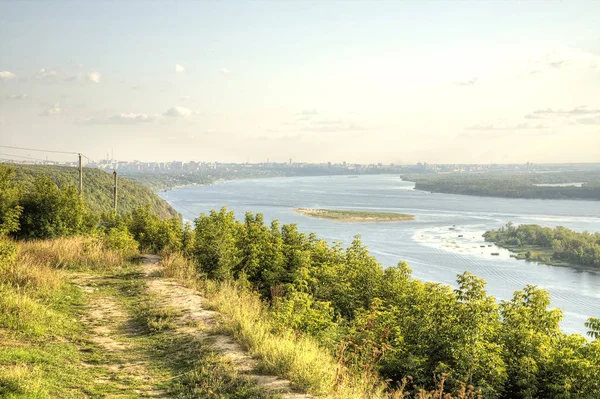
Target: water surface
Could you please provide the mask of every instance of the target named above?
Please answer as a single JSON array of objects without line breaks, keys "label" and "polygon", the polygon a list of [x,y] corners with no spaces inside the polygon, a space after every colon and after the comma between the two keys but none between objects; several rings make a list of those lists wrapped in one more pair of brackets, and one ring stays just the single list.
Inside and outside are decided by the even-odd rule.
[{"label": "water surface", "polygon": [[[350,177],[345,176],[276,178],[234,181],[205,186],[185,187],[160,194],[189,221],[202,213],[225,206],[235,211],[238,218],[243,218],[245,212],[263,213],[266,221],[277,219],[282,223],[296,223],[301,231],[312,232],[331,242],[336,240],[349,244],[355,234],[360,234],[373,255],[385,266],[394,265],[403,260],[408,262],[416,278],[455,285],[456,274],[468,271],[487,280],[487,291],[499,299],[509,299],[514,291],[528,284],[534,284],[551,292],[552,305],[564,310],[563,331],[585,333],[584,321],[589,317],[600,317],[600,275],[562,267],[549,266],[513,259],[506,250],[488,246],[480,235],[486,230],[499,227],[512,220],[515,224],[532,223],[550,227],[563,226],[579,231],[600,231],[600,201],[513,199],[430,193],[414,190],[414,183],[402,181],[397,175]],[[307,208],[323,208],[397,212],[415,215],[416,220],[396,223],[348,223],[307,217],[292,211],[294,207]],[[498,252],[501,256],[492,256],[491,252]]]}]

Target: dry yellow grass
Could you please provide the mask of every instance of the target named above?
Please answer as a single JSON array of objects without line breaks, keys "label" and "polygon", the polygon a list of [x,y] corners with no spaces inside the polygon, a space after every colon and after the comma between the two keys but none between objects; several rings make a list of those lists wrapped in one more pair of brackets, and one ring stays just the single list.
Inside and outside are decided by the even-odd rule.
[{"label": "dry yellow grass", "polygon": [[435,389],[430,391],[409,386],[407,379],[396,389],[391,389],[375,374],[354,372],[346,368],[312,337],[274,329],[273,321],[266,304],[262,302],[257,294],[237,287],[231,283],[219,283],[198,277],[194,264],[180,255],[170,255],[161,260],[164,276],[179,279],[187,285],[200,291],[208,298],[212,306],[224,316],[225,327],[255,356],[260,360],[266,372],[287,378],[298,388],[313,394],[319,398],[338,399],[398,399],[402,398],[427,399],[476,399],[481,397],[470,387],[463,387],[454,396],[444,391],[444,375]]},{"label": "dry yellow grass", "polygon": [[175,252],[170,253],[166,252],[161,256],[160,266],[162,266],[162,272],[165,277],[174,278],[186,282],[187,285],[198,281],[199,274],[196,269],[195,264],[179,253]]},{"label": "dry yellow grass", "polygon": [[29,256],[39,263],[47,265],[53,268],[62,269],[87,269],[95,271],[105,271],[120,267],[125,263],[124,256],[118,251],[108,249],[101,240],[93,237],[73,237],[69,238],[62,238],[51,240],[24,242],[19,244],[19,257]]}]

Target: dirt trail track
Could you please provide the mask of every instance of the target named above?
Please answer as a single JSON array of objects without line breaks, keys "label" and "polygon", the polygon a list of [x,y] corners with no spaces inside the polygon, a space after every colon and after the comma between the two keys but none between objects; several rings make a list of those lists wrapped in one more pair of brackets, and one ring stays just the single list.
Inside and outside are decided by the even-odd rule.
[{"label": "dirt trail track", "polygon": [[[150,361],[135,346],[133,338],[140,333],[131,325],[129,316],[118,302],[108,294],[98,292],[97,286],[105,283],[105,278],[81,274],[75,277],[75,283],[90,297],[83,320],[88,329],[90,340],[101,348],[104,355],[102,361],[98,364],[83,364],[84,367],[98,367],[104,370],[96,382],[102,384],[112,382],[124,392],[133,390],[138,397],[166,398],[166,391],[155,388],[157,381],[148,368]],[[123,393],[106,394],[105,398],[116,398],[123,397]],[[124,395],[129,398],[132,395]]]},{"label": "dirt trail track", "polygon": [[260,388],[269,393],[279,393],[283,399],[305,399],[312,398],[311,395],[292,392],[290,381],[274,376],[258,374],[258,362],[249,355],[247,351],[230,336],[213,332],[218,323],[218,313],[207,309],[207,300],[199,295],[196,291],[183,286],[175,281],[160,277],[159,257],[148,255],[143,258],[143,271],[150,293],[165,305],[179,310],[181,314],[178,318],[176,332],[183,335],[192,340],[201,340],[204,344],[208,344],[214,351],[221,354],[234,364],[236,371],[254,381]]}]

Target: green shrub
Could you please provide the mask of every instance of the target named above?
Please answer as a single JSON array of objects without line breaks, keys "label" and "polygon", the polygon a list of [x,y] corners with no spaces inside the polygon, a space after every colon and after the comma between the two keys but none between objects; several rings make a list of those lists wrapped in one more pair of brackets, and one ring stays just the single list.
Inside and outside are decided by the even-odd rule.
[{"label": "green shrub", "polygon": [[15,173],[13,168],[4,165],[0,165],[0,235],[3,235],[16,232],[19,228],[19,218],[23,209],[19,204],[20,192],[19,188],[14,182]]},{"label": "green shrub", "polygon": [[17,256],[17,245],[13,242],[5,238],[0,237],[0,269],[4,268],[3,267],[12,263],[16,260]]},{"label": "green shrub", "polygon": [[126,257],[130,257],[136,254],[138,249],[139,244],[134,238],[132,234],[127,230],[126,226],[122,225],[118,227],[113,227],[108,229],[104,238],[104,242],[106,246],[110,249],[119,251]]},{"label": "green shrub", "polygon": [[56,238],[90,232],[97,222],[96,218],[88,211],[87,207],[74,186],[58,186],[48,177],[39,177],[34,181],[33,186],[22,198],[20,202],[23,210],[20,216],[20,227],[16,237],[28,239],[34,238],[39,239]]}]

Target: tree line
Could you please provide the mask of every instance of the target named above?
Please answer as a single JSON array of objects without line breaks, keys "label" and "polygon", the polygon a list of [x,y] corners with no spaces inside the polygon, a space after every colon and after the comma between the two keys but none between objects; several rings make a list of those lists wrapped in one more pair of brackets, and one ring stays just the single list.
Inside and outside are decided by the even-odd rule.
[{"label": "tree line", "polygon": [[576,232],[561,226],[554,228],[542,227],[538,225],[527,224],[516,227],[509,222],[505,227],[495,230],[488,231],[483,235],[487,241],[494,242],[501,246],[518,247],[536,246],[542,248],[550,249],[552,254],[550,259],[536,257],[528,250],[524,258],[546,262],[557,260],[585,266],[600,270],[600,233]]},{"label": "tree line", "polygon": [[[21,188],[24,193],[33,189],[38,179],[48,179],[60,187],[77,186],[79,177],[77,168],[60,166],[38,165],[14,165],[0,164],[0,168],[14,171],[12,178]],[[150,204],[153,211],[162,217],[170,217],[178,214],[168,203],[157,196],[150,189],[121,176],[119,176],[118,186],[119,184],[118,209],[121,214],[131,213],[135,209]],[[83,175],[83,197],[91,212],[95,214],[112,213],[113,195],[113,175],[94,168],[84,168]]]},{"label": "tree line", "polygon": [[[38,180],[39,187],[22,199],[9,171],[4,169],[0,176],[0,232],[19,238],[44,238],[65,235],[86,234],[96,236],[111,248],[126,251],[135,249],[159,253],[178,252],[192,261],[198,279],[235,282],[240,288],[257,291],[268,306],[276,329],[315,337],[325,350],[333,354],[350,369],[377,374],[393,386],[409,376],[416,386],[434,388],[433,376],[444,375],[448,389],[457,391],[465,384],[474,386],[484,398],[600,398],[600,319],[588,319],[591,341],[578,334],[565,334],[559,329],[562,311],[550,308],[549,293],[532,285],[515,292],[511,299],[499,303],[485,291],[485,281],[467,272],[457,276],[457,288],[412,278],[410,267],[404,262],[385,268],[375,260],[358,236],[345,248],[339,243],[330,244],[313,233],[302,233],[295,224],[265,223],[263,215],[247,213],[242,221],[236,219],[233,212],[224,208],[200,215],[193,224],[183,223],[180,217],[161,218],[148,206],[138,208],[128,214],[100,216],[89,211],[73,187],[53,188],[47,179]],[[94,216],[99,223],[86,222]]]},{"label": "tree line", "polygon": [[[406,180],[415,182],[415,189],[432,192],[467,195],[515,198],[544,199],[573,199],[600,200],[600,173],[591,171],[585,172],[565,172],[540,174],[524,173],[464,173],[421,175],[408,175],[402,177]],[[563,187],[555,186],[539,186],[535,184],[552,184],[571,183],[573,182],[585,183],[580,187],[572,186]]]}]

